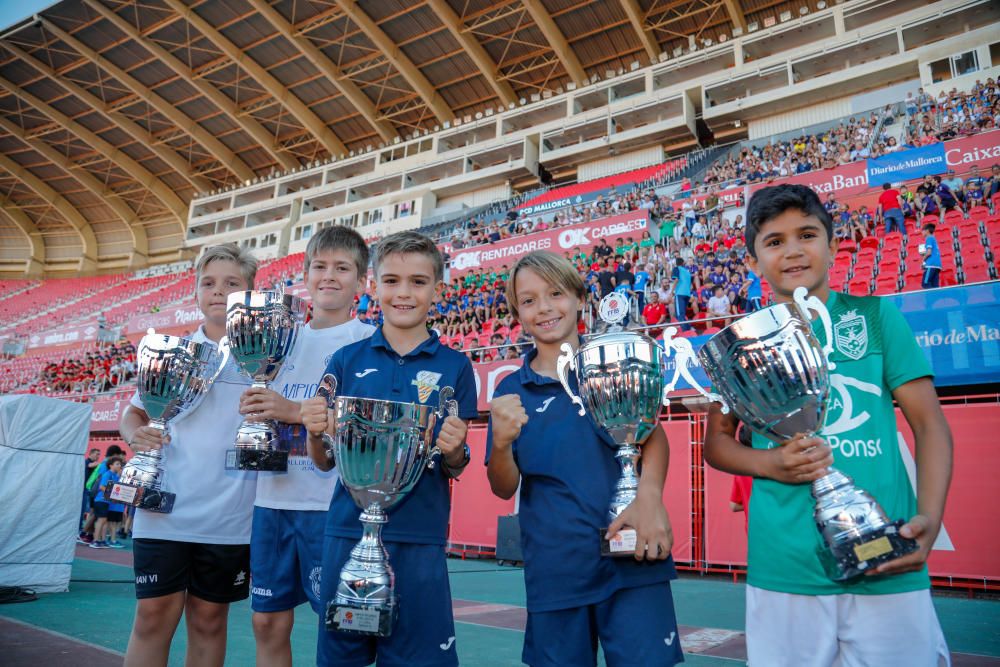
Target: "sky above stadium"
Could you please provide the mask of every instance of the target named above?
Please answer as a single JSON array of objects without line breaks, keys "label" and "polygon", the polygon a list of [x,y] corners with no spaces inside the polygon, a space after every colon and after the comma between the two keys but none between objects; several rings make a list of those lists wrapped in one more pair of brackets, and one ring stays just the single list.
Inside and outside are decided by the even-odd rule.
[{"label": "sky above stadium", "polygon": [[56,3],[56,0],[0,0],[0,30],[5,29],[22,20]]}]

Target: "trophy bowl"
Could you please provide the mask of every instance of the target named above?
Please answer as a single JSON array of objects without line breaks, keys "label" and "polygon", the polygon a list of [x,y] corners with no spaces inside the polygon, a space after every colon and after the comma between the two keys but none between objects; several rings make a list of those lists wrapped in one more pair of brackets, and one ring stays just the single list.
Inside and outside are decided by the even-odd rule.
[{"label": "trophy bowl", "polygon": [[777,442],[785,442],[799,433],[817,433],[824,423],[830,389],[829,372],[824,355],[807,317],[797,303],[782,303],[748,314],[719,332],[706,342],[698,354],[701,364],[718,392],[737,417],[756,431]]},{"label": "trophy bowl", "polygon": [[[615,444],[615,457],[622,471],[616,484],[607,515],[610,524],[636,499],[639,481],[637,470],[641,446],[657,426],[665,390],[664,375],[666,352],[653,338],[637,332],[619,331],[597,336],[583,343],[574,351],[569,344],[563,344],[562,353],[557,362],[557,373],[565,391],[579,408],[580,416],[586,414],[598,429],[606,431]],[[608,556],[627,556],[634,552],[637,535],[633,529],[624,529],[608,540],[602,528],[600,535],[602,554]],[[574,372],[580,396],[574,394],[569,382],[569,371]]]},{"label": "trophy bowl", "polygon": [[[306,312],[306,304],[302,299],[288,294],[264,291],[246,291],[230,294],[227,300],[226,336],[225,343],[241,371],[252,380],[252,387],[267,389],[269,384],[277,375],[283,363],[291,353]],[[288,450],[280,448],[277,427],[273,420],[256,418],[249,414],[241,424],[235,441],[236,449],[235,464],[238,469],[246,470],[283,472],[287,470]]]},{"label": "trophy bowl", "polygon": [[[798,435],[815,436],[824,426],[830,390],[830,370],[837,366],[828,358],[832,353],[830,316],[824,304],[816,297],[806,297],[806,289],[802,287],[796,289],[793,302],[776,304],[745,316],[713,336],[698,353],[702,365],[719,394],[722,405],[756,432],[780,445]],[[860,575],[882,563],[914,551],[918,546],[916,541],[898,534],[902,521],[891,521],[876,500],[867,492],[855,486],[852,478],[830,467],[824,476],[812,482],[811,492],[815,502],[814,520],[824,545],[817,553],[829,577],[835,581],[844,581]],[[813,332],[809,310],[817,311],[825,329],[827,344],[822,346]]]},{"label": "trophy bowl", "polygon": [[[149,426],[166,433],[170,421],[195,407],[205,395],[225,363],[226,357],[209,343],[199,343],[187,338],[156,334],[151,328],[139,343],[136,356],[137,391],[150,420]],[[136,453],[123,468],[119,481],[112,487],[111,500],[162,513],[169,513],[174,505],[175,494],[162,490],[164,449]]]},{"label": "trophy bowl", "polygon": [[349,560],[342,568],[335,597],[327,606],[325,620],[327,629],[351,633],[385,637],[390,635],[398,614],[398,596],[394,594],[395,576],[381,537],[382,526],[388,522],[387,512],[405,498],[418,483],[424,470],[434,466],[433,458],[441,452],[431,443],[437,422],[446,414],[457,416],[457,403],[452,399],[453,389],[445,386],[439,390],[440,407],[375,399],[334,395],[336,386],[333,376],[326,374],[316,394],[326,398],[334,413],[335,435],[324,438],[335,461],[342,483],[362,512],[359,518],[363,527],[362,539],[352,548]]}]

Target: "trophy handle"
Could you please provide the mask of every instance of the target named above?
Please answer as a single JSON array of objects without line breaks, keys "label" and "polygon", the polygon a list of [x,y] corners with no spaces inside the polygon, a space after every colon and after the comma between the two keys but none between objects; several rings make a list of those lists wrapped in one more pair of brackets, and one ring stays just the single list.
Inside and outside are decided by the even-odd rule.
[{"label": "trophy handle", "polygon": [[563,343],[561,346],[561,353],[557,360],[557,374],[566,394],[571,398],[571,402],[579,406],[578,414],[583,417],[586,413],[584,404],[580,397],[574,394],[569,385],[568,378],[568,370],[576,370],[575,352],[569,343]]},{"label": "trophy handle", "polygon": [[[449,386],[444,386],[439,391],[439,406],[435,414],[438,418],[453,417],[459,417],[459,412],[458,403],[453,397],[455,392],[453,388]],[[427,468],[431,470],[435,468],[437,460],[442,456],[440,448],[435,444],[428,452]]]},{"label": "trophy handle", "polygon": [[453,398],[455,393],[453,388],[449,386],[445,386],[439,390],[439,401],[438,416],[442,418],[448,416],[455,417],[459,417],[459,410],[457,401]]},{"label": "trophy handle", "polygon": [[815,296],[806,297],[808,292],[805,287],[801,286],[794,290],[793,295],[793,299],[803,310],[807,315],[810,310],[815,311],[820,318],[824,328],[825,336],[825,343],[822,349],[827,361],[828,367],[831,371],[836,368],[836,364],[831,359],[833,352],[833,340],[832,321],[828,310],[825,305]]},{"label": "trophy handle", "polygon": [[326,372],[322,377],[316,392],[316,396],[322,397],[326,400],[328,408],[332,408],[336,396],[337,384],[336,376]]},{"label": "trophy handle", "polygon": [[702,396],[710,402],[719,402],[723,414],[728,414],[731,410],[721,395],[705,390],[693,376],[688,368],[690,363],[698,365],[697,357],[689,340],[683,337],[675,338],[677,327],[668,327],[663,334],[664,347],[668,355],[673,352],[675,359],[675,369],[673,377],[664,387],[662,398],[662,403],[665,407],[670,404],[669,394],[675,389],[678,382],[682,377]]},{"label": "trophy handle", "polygon": [[218,365],[214,372],[210,377],[209,384],[210,385],[218,378],[227,364],[231,353],[228,336],[223,336],[218,343],[218,350],[219,354]]}]

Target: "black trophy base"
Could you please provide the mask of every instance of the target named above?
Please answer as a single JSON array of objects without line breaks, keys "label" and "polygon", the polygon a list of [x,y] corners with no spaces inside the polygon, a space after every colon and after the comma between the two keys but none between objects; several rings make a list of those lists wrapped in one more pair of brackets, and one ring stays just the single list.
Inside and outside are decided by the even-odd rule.
[{"label": "black trophy base", "polygon": [[289,452],[275,449],[257,449],[236,447],[236,468],[240,470],[253,471],[287,472]]},{"label": "black trophy base", "polygon": [[394,602],[387,608],[379,608],[369,605],[347,605],[330,602],[327,606],[325,618],[326,630],[373,637],[386,637],[390,636],[398,614],[398,604]]},{"label": "black trophy base", "polygon": [[847,581],[873,570],[881,564],[909,554],[917,550],[919,546],[916,540],[902,536],[898,531],[905,522],[901,520],[897,521],[855,540],[843,543],[832,549],[822,549],[824,565],[828,575],[834,581]]},{"label": "black trophy base", "polygon": [[599,531],[602,557],[634,557],[635,550],[637,539],[637,534],[635,530],[630,528],[620,530],[609,540],[604,537],[607,532],[607,528],[604,528]]},{"label": "black trophy base", "polygon": [[110,495],[110,499],[125,504],[131,505],[144,510],[166,514],[172,511],[176,497],[173,493],[141,487],[116,483]]}]

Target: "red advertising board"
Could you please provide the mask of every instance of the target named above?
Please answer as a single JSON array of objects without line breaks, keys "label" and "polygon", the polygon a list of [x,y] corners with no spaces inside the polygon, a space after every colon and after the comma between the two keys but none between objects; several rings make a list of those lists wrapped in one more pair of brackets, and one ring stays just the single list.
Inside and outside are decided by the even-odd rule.
[{"label": "red advertising board", "polygon": [[[1000,580],[1000,507],[995,501],[997,482],[1000,477],[1000,453],[996,445],[996,434],[1000,432],[1000,408],[995,404],[943,405],[945,416],[951,428],[954,446],[952,479],[940,534],[928,562],[931,576]],[[897,420],[900,437],[905,443],[904,461],[913,475],[914,438],[904,417],[897,410]]]},{"label": "red advertising board", "polygon": [[693,557],[693,524],[694,520],[692,498],[692,424],[689,419],[661,421],[670,446],[670,457],[667,477],[664,484],[663,499],[671,524],[674,542],[671,552],[674,559],[679,562],[690,562]]},{"label": "red advertising board", "polygon": [[606,217],[587,223],[581,223],[503,240],[496,243],[455,251],[451,261],[451,274],[453,278],[479,268],[493,269],[512,264],[523,255],[536,250],[549,250],[560,253],[581,248],[586,250],[603,238],[610,243],[619,238],[633,237],[637,242],[649,225],[649,213],[645,210],[638,210],[619,215]]},{"label": "red advertising board", "polygon": [[730,509],[729,502],[734,476],[704,464],[704,512],[705,562],[711,565],[737,565],[745,567],[747,560],[747,540],[745,516],[744,512],[734,512]]},{"label": "red advertising board", "polygon": [[816,191],[824,201],[828,193],[834,193],[839,201],[845,196],[862,193],[868,189],[867,169],[866,162],[862,160],[833,168],[808,172],[766,183],[753,184],[749,186],[751,193],[769,185],[782,184],[796,184],[807,185]]},{"label": "red advertising board", "polygon": [[522,358],[514,360],[505,360],[483,363],[472,364],[476,382],[478,409],[482,412],[489,411],[489,404],[492,400],[497,386],[502,379],[511,373],[519,370],[522,364]]},{"label": "red advertising board", "polygon": [[984,175],[988,175],[991,166],[1000,162],[1000,130],[992,131],[968,137],[945,142],[945,153],[948,166],[955,169],[958,174],[967,173],[972,166],[978,166]]},{"label": "red advertising board", "polygon": [[128,399],[104,399],[93,402],[92,409],[90,431],[94,432],[117,431],[122,414],[130,403]]},{"label": "red advertising board", "polygon": [[483,427],[474,427],[469,430],[467,440],[471,453],[471,462],[458,481],[452,485],[452,505],[448,541],[455,545],[477,546],[495,550],[497,542],[497,518],[514,513],[515,499],[503,500],[493,494],[487,477],[486,467],[483,463],[485,459],[487,429]]}]

